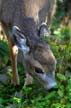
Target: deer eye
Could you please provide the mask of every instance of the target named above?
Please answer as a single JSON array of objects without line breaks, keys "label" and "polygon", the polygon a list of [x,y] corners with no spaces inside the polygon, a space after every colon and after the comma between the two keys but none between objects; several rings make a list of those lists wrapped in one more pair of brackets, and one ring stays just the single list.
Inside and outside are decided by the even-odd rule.
[{"label": "deer eye", "polygon": [[42,71],[43,70],[37,67],[35,67],[35,72],[44,74],[44,72]]}]

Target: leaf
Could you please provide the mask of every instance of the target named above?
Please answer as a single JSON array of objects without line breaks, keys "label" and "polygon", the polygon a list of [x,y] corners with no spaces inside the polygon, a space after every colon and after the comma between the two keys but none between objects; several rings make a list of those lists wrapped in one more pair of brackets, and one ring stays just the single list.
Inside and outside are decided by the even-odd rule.
[{"label": "leaf", "polygon": [[0,103],[1,105],[4,101],[1,97],[0,99]]},{"label": "leaf", "polygon": [[57,78],[62,81],[66,81],[66,77],[62,74],[61,73],[57,73]]},{"label": "leaf", "polygon": [[16,97],[14,97],[13,100],[15,103],[20,103],[21,101],[21,99]]}]

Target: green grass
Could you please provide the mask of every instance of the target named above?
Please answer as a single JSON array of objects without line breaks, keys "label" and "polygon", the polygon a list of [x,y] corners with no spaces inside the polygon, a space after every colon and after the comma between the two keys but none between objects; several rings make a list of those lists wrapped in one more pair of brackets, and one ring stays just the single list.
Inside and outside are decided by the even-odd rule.
[{"label": "green grass", "polygon": [[[16,87],[10,83],[10,71],[9,73],[11,66],[9,64],[7,66],[7,61],[9,60],[9,56],[5,55],[5,53],[9,53],[10,52],[5,52],[4,55],[1,56],[2,59],[4,59],[4,56],[7,60],[5,63],[5,60],[2,60],[2,63],[0,64],[4,64],[5,67],[5,64],[7,69],[10,66],[10,68],[5,70],[8,71],[5,73],[9,76],[9,80],[5,83],[0,82],[0,108],[11,108],[11,106],[18,108],[71,108],[71,77],[71,41],[70,43],[71,38],[70,34],[66,34],[66,29],[65,27],[63,28],[60,29],[62,30],[54,32],[54,34],[53,38],[50,39],[46,38],[46,42],[47,41],[50,43],[52,51],[53,51],[55,56],[57,60],[56,77],[57,82],[58,86],[58,91],[54,91],[50,92],[44,90],[39,84],[37,85],[38,82],[37,81],[35,82],[34,80],[34,84],[32,86],[28,87],[24,87],[24,79],[25,73],[24,75],[23,67],[20,65],[18,65],[18,67],[21,83],[20,87]],[[2,66],[0,66],[0,71],[2,74],[1,70],[5,68]],[[17,96],[17,91],[20,91],[21,93],[21,94]],[[59,31],[63,37],[62,36],[62,40],[59,36]],[[67,37],[68,39],[66,39]],[[68,37],[69,35],[69,38]],[[4,74],[4,71],[3,72]]]},{"label": "green grass", "polygon": [[[48,38],[44,38],[44,40],[49,42],[51,46],[51,48],[57,60],[56,73],[56,79],[58,87],[58,91],[54,91],[50,92],[44,90],[37,81],[34,81],[33,85],[29,87],[24,87],[24,78],[25,76],[24,71],[22,66],[18,64],[18,68],[21,84],[19,87],[15,87],[15,86],[11,84],[11,71],[12,73],[10,60],[9,54],[8,47],[6,43],[7,42],[0,41],[0,74],[6,74],[8,76],[8,80],[5,82],[0,82],[0,108],[71,108],[71,32],[70,28],[61,26],[60,23],[61,18],[62,16],[63,17],[64,13],[63,8],[60,12],[59,10],[60,6],[57,10],[57,12],[53,21],[52,31],[53,37],[49,39]],[[59,0],[61,1],[63,0]]]}]

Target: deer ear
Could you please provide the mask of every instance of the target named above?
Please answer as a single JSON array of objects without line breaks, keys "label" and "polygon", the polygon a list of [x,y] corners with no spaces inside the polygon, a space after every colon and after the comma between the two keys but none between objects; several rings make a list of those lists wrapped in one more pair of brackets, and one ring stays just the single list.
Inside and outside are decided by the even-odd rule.
[{"label": "deer ear", "polygon": [[44,37],[49,37],[49,31],[46,23],[43,22],[43,24],[42,22],[38,29],[38,34],[41,38]]},{"label": "deer ear", "polygon": [[13,26],[12,32],[14,40],[14,41],[16,45],[19,49],[20,50],[24,53],[22,54],[24,54],[28,53],[30,49],[29,48],[27,45],[26,40],[26,38],[24,34],[17,26]]}]

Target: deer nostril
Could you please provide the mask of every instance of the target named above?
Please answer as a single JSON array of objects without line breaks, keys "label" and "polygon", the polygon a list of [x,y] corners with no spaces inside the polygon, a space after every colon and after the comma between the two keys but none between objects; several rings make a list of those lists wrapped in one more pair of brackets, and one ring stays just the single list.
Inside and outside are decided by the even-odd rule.
[{"label": "deer nostril", "polygon": [[58,87],[56,87],[49,89],[48,92],[57,91],[58,91]]}]

